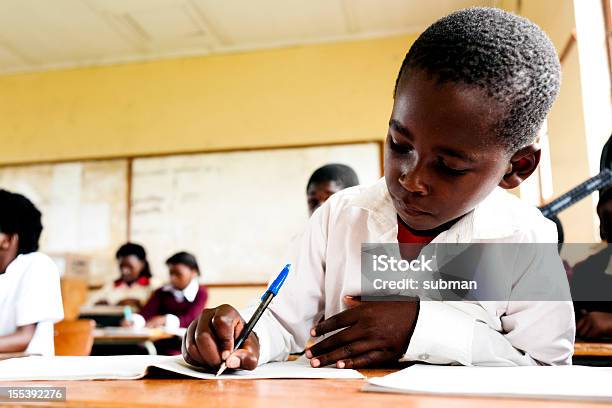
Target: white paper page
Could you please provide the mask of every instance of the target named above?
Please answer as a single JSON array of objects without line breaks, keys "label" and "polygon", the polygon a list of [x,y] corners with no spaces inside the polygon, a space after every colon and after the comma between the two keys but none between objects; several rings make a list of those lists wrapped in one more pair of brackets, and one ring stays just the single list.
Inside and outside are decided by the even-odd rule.
[{"label": "white paper page", "polygon": [[356,370],[346,369],[338,369],[330,367],[316,368],[312,368],[307,360],[304,357],[294,361],[282,362],[273,362],[262,365],[252,371],[246,370],[227,370],[221,375],[217,377],[213,374],[198,369],[186,364],[181,357],[154,364],[155,367],[201,379],[223,379],[227,380],[256,379],[279,379],[283,378],[287,379],[291,378],[312,379],[324,378],[331,379],[360,379],[365,377]]},{"label": "white paper page", "polygon": [[602,367],[568,366],[490,367],[439,366],[415,365],[387,376],[369,379],[364,391],[382,391],[407,393],[475,396],[525,397],[547,399],[579,399],[612,400],[612,368]]},{"label": "white paper page", "polygon": [[144,376],[148,367],[156,363],[176,357],[169,356],[129,355],[131,356],[99,356],[77,357],[60,356],[56,357],[26,357],[0,361],[0,381],[23,381],[46,380],[90,380],[113,379],[138,379]]},{"label": "white paper page", "polygon": [[200,379],[255,379],[278,378],[318,378],[357,379],[364,378],[360,373],[354,370],[329,368],[311,368],[306,360],[298,360],[290,362],[279,362],[265,364],[252,371],[243,370],[229,371],[218,377],[213,374],[198,370],[186,364],[181,356],[95,356],[91,357],[33,357],[17,358],[4,361],[0,361],[0,381],[70,380],[135,379],[143,378],[150,366]]}]

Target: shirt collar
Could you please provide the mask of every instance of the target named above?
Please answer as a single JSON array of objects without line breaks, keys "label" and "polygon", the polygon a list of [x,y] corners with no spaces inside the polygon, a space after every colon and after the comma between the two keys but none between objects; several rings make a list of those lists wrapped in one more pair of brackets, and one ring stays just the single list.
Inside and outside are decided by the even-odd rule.
[{"label": "shirt collar", "polygon": [[[515,217],[507,216],[500,216],[500,214],[510,214],[506,210],[513,204],[511,200],[519,200],[497,186],[488,196],[471,211],[465,215],[448,230],[437,236],[432,243],[468,243],[477,240],[493,240],[512,236],[519,228]],[[376,236],[378,242],[395,242],[397,238],[397,215],[383,177],[350,200],[349,205],[364,209],[369,212],[368,223],[368,229]]]},{"label": "shirt collar", "polygon": [[185,299],[190,302],[193,302],[198,292],[199,288],[198,279],[194,277],[190,282],[185,289],[181,290],[176,289],[171,285],[166,285],[161,289],[164,291],[171,292],[174,296],[177,301],[181,302]]}]

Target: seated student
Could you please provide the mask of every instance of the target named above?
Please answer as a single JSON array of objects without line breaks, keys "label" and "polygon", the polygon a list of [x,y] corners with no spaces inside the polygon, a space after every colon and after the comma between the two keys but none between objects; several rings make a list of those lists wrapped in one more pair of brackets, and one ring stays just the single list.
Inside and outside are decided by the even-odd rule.
[{"label": "seated student", "polygon": [[[308,337],[332,334],[305,351],[313,368],[333,364],[340,368],[374,367],[399,361],[420,361],[437,364],[488,365],[570,365],[575,331],[572,301],[485,301],[461,302],[411,301],[361,301],[361,243],[499,243],[556,243],[556,227],[537,210],[503,190],[515,188],[536,169],[541,155],[534,139],[559,91],[560,65],[554,47],[544,32],[530,21],[498,9],[472,8],[452,13],[433,24],[414,42],[403,63],[396,82],[393,105],[385,147],[384,178],[372,185],[354,187],[336,193],[312,215],[298,258],[284,285],[241,348],[232,353],[234,339],[254,311],[254,307],[239,311],[228,305],[205,310],[189,327],[184,339],[183,354],[188,363],[216,369],[224,359],[228,368],[254,369],[260,363],[286,359],[290,353],[303,351]],[[516,286],[526,286],[539,271],[520,257]],[[557,279],[551,289],[570,294],[560,258]]]},{"label": "seated student", "polygon": [[311,217],[315,210],[321,206],[331,195],[346,188],[355,186],[359,184],[358,176],[352,168],[346,165],[340,164],[329,164],[319,168],[313,172],[308,181],[306,190],[309,213]]},{"label": "seated student", "polygon": [[[344,189],[355,186],[359,184],[358,176],[352,168],[346,165],[340,164],[328,164],[317,169],[313,172],[308,181],[306,189],[306,193],[309,216],[335,193]],[[303,231],[291,237],[288,247],[288,251],[286,255],[286,259],[295,259],[300,249],[300,243],[303,233]]]},{"label": "seated student", "polygon": [[42,231],[41,214],[35,206],[24,196],[0,189],[0,353],[24,352],[49,356],[54,354],[54,323],[63,319],[63,311],[59,272],[54,262],[47,256],[37,251],[39,238]]},{"label": "seated student", "polygon": [[138,309],[144,304],[149,297],[152,291],[151,278],[152,277],[145,249],[140,245],[132,243],[126,243],[120,247],[116,253],[116,258],[118,262],[120,271],[120,277],[116,280],[106,285],[90,297],[88,304],[105,305],[128,305]]},{"label": "seated student", "polygon": [[[170,284],[164,286],[154,292],[139,314],[134,314],[131,324],[127,322],[123,325],[132,325],[136,327],[163,327],[170,330],[187,327],[200,313],[204,308],[207,298],[207,292],[206,287],[198,283],[200,272],[196,259],[192,254],[185,252],[179,252],[169,258],[166,262],[169,268]],[[172,341],[158,344],[157,347],[161,354],[180,354],[181,345],[180,340]]]},{"label": "seated student", "polygon": [[608,243],[612,233],[612,188],[607,188],[600,196],[597,206],[597,213],[600,220],[600,237],[607,245],[600,251],[575,265],[572,269],[571,289],[573,297],[579,301],[575,302],[577,326],[577,336],[584,338],[612,338],[612,302],[600,301],[584,301],[590,299],[600,300],[612,298],[612,246]]}]

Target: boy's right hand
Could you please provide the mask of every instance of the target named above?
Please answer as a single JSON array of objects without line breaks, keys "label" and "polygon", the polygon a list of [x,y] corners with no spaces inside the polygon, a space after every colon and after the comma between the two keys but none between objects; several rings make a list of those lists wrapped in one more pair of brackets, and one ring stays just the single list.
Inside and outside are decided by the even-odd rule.
[{"label": "boy's right hand", "polygon": [[190,324],[182,344],[182,353],[186,362],[192,365],[215,369],[225,360],[227,367],[234,369],[238,368],[252,370],[257,367],[260,349],[257,337],[253,331],[239,349],[233,352],[234,343],[246,324],[236,309],[229,305],[224,304],[215,308],[203,310],[199,318],[195,320]]}]

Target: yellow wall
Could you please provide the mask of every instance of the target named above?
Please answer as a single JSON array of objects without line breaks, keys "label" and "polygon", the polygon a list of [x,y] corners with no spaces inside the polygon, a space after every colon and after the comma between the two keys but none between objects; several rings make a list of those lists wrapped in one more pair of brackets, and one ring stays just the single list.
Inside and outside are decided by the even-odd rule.
[{"label": "yellow wall", "polygon": [[392,87],[401,62],[414,37],[401,37],[301,47],[237,54],[14,75],[0,77],[0,133],[1,137],[0,164],[53,160],[61,160],[223,149],[383,139],[392,104]]},{"label": "yellow wall", "polygon": [[[589,155],[587,149],[587,136],[585,118],[583,108],[583,85],[581,79],[581,68],[579,62],[578,48],[575,43],[562,65],[562,83],[559,96],[548,117],[548,128],[551,157],[554,198],[564,193],[590,177]],[[555,6],[551,8],[550,1],[534,0],[503,0],[504,8],[517,12],[539,25],[549,35],[559,54],[563,51],[576,24],[574,5],[573,0],[559,0],[554,2]],[[564,228],[566,242],[593,242],[598,240],[598,226],[594,211],[594,200],[589,197],[559,214]]]},{"label": "yellow wall", "polygon": [[[288,48],[246,53],[14,75],[0,77],[0,164],[125,156],[148,154],[296,145],[380,139],[384,137],[392,103],[392,88],[400,64],[415,35],[389,38]],[[564,64],[561,94],[549,117],[554,196],[563,193],[589,176],[578,53],[575,47]],[[533,20],[548,32],[559,52],[563,49],[575,22],[572,0],[559,0],[554,8],[540,0],[522,0],[521,14]],[[597,228],[593,216],[593,200],[587,199],[561,214],[568,241],[588,242],[595,240]],[[515,0],[504,0],[501,5],[512,10],[519,3]]]}]

